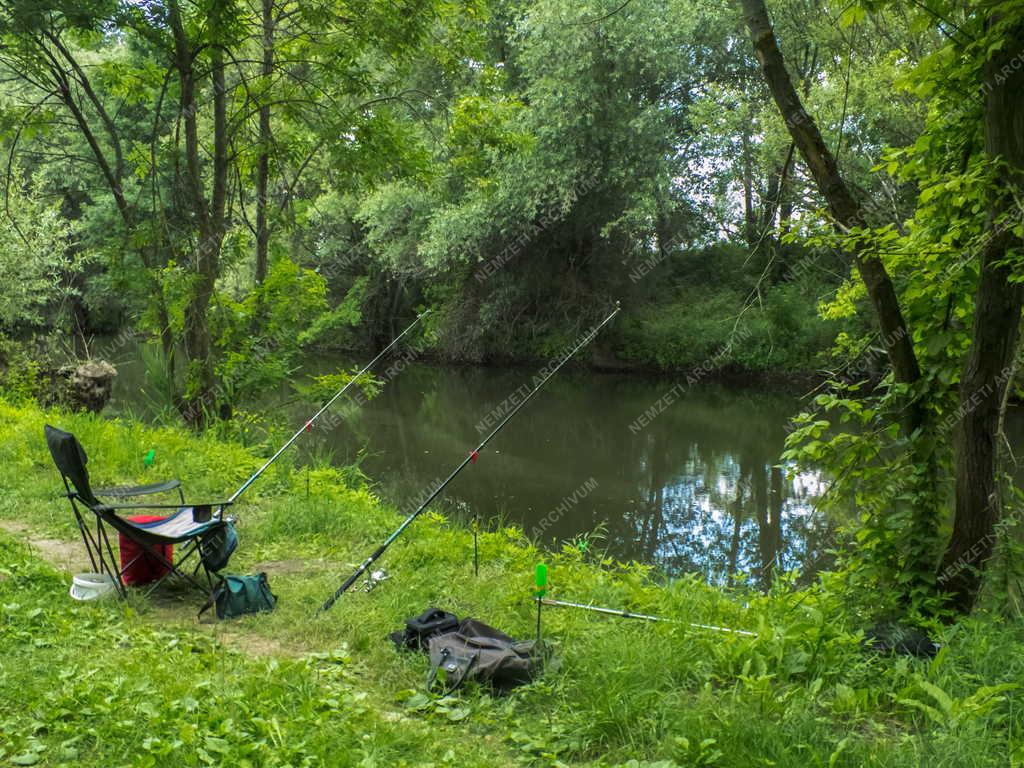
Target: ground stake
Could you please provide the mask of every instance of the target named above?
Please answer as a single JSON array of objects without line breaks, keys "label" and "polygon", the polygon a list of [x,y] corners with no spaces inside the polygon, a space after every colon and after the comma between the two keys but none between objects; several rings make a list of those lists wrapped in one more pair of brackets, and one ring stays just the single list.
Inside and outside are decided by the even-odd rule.
[{"label": "ground stake", "polygon": [[546,590],[548,579],[548,566],[543,563],[538,563],[535,570],[535,579],[537,606],[537,619],[536,634],[538,647],[541,642],[541,612]]}]

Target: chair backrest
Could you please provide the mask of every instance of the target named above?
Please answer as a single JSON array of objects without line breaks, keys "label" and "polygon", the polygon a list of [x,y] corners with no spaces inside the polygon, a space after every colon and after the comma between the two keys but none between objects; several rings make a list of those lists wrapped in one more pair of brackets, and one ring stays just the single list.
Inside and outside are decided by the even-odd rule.
[{"label": "chair backrest", "polygon": [[77,497],[90,507],[100,504],[92,492],[86,465],[88,460],[85,452],[73,434],[45,424],[44,430],[46,441],[52,457],[59,471],[66,481],[70,481],[76,492]]}]

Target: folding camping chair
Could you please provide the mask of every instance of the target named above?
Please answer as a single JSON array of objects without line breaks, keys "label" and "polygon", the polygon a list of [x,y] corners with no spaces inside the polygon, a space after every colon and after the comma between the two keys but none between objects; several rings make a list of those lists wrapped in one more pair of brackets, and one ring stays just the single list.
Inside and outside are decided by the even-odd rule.
[{"label": "folding camping chair", "polygon": [[[85,451],[71,433],[46,425],[44,431],[50,453],[62,477],[81,535],[94,570],[110,575],[122,597],[128,594],[123,575],[139,557],[150,556],[161,563],[167,571],[147,590],[146,595],[173,574],[211,595],[215,583],[203,554],[217,548],[226,531],[227,521],[223,519],[223,509],[232,503],[227,501],[185,505],[179,481],[173,480],[140,486],[93,490],[90,485]],[[105,504],[97,497],[128,498],[175,490],[179,492],[180,504]],[[139,555],[123,566],[119,566],[108,537],[106,525],[137,544]],[[167,509],[175,511],[164,519],[148,522],[134,522],[118,516],[118,510],[141,510],[146,509]],[[160,545],[185,544],[174,561],[163,556]],[[83,506],[95,515],[95,530],[90,529],[78,506]],[[198,553],[198,561],[190,575],[185,567],[189,560]],[[204,587],[197,579],[200,568],[204,571],[208,587]]]}]

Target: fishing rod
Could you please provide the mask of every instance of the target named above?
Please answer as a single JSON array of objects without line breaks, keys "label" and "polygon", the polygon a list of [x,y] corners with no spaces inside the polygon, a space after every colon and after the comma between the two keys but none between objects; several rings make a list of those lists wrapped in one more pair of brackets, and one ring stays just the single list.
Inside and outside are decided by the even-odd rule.
[{"label": "fishing rod", "polygon": [[620,305],[616,302],[615,309],[600,323],[589,332],[556,366],[546,373],[540,381],[468,455],[427,497],[371,555],[348,577],[328,600],[317,611],[318,615],[328,610],[389,547],[468,464],[476,462],[480,452],[516,414],[527,403],[538,393],[555,373],[582,348],[595,338],[599,331],[615,317],[620,310]]},{"label": "fishing rod", "polygon": [[616,609],[551,599],[541,597],[540,602],[545,605],[560,607],[577,608],[607,615],[612,615],[624,618],[634,618],[648,621],[678,623],[685,623],[688,627],[752,637],[758,636],[753,632],[711,625],[686,622],[680,622],[679,620]]},{"label": "fishing rod", "polygon": [[227,503],[232,503],[260,477],[303,433],[311,430],[313,423],[325,412],[364,374],[369,370],[383,357],[432,310],[428,309],[421,314],[399,335],[357,373],[283,444],[272,457],[268,460],[232,494]]}]

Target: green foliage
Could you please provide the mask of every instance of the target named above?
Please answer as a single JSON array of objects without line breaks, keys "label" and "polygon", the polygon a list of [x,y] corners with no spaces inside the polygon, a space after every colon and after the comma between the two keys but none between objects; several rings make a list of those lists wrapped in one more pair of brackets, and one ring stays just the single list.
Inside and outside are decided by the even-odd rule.
[{"label": "green foliage", "polygon": [[675,283],[665,277],[686,276],[684,286],[673,290],[661,288],[649,303],[633,311],[627,307],[615,349],[618,357],[668,369],[726,368],[757,372],[807,372],[817,368],[833,341],[836,325],[819,317],[814,304],[807,301],[807,294],[815,289],[815,281],[820,280],[820,270],[812,270],[775,285],[761,285],[762,272],[743,268],[748,255],[739,249],[722,246],[671,257],[642,278],[657,283]]},{"label": "green foliage", "polygon": [[354,368],[350,371],[345,371],[315,376],[307,383],[298,385],[298,390],[304,399],[311,402],[324,402],[352,381],[356,381],[356,390],[352,393],[361,392],[365,398],[371,398],[378,395],[385,383],[368,373],[355,380],[355,375],[359,372],[360,368]]},{"label": "green foliage", "polygon": [[81,271],[86,260],[83,256],[73,254],[74,227],[61,213],[59,203],[45,201],[40,183],[24,177],[14,168],[13,177],[7,180],[5,208],[8,213],[0,218],[0,282],[5,288],[0,294],[0,328],[10,332],[43,325],[46,315],[76,293],[69,282],[74,274]]},{"label": "green foliage", "polygon": [[340,347],[334,334],[340,332],[344,333],[359,324],[362,318],[362,305],[366,299],[368,278],[361,277],[356,279],[346,293],[344,298],[334,309],[318,315],[308,328],[300,334],[298,341],[303,346],[313,343],[322,343]]},{"label": "green foliage", "polygon": [[145,382],[140,389],[140,395],[152,419],[157,423],[173,423],[177,417],[175,402],[175,389],[167,359],[159,345],[151,342],[140,345],[139,353],[143,366]]},{"label": "green foliage", "polygon": [[[652,327],[656,341],[609,337],[626,362],[677,367],[697,357],[678,347],[703,342],[672,336],[697,331],[721,341],[706,324],[749,315],[751,342],[732,363],[753,370],[809,368],[833,329],[816,321],[796,299],[797,288],[774,292],[799,254],[783,252],[772,229],[786,211],[793,222],[805,220],[807,183],[786,161],[789,146],[752,59],[736,42],[733,10],[681,0],[616,9],[544,0],[524,4],[410,2],[400,9],[374,0],[345,5],[274,0],[281,22],[274,30],[275,76],[261,75],[260,19],[253,5],[183,6],[184,31],[197,53],[198,141],[208,149],[214,138],[212,51],[227,51],[233,63],[226,76],[230,150],[224,227],[213,240],[215,360],[191,364],[185,316],[204,302],[209,280],[198,266],[199,222],[212,212],[212,163],[200,163],[205,206],[192,199],[177,101],[181,94],[168,25],[139,7],[103,1],[73,8],[65,2],[1,13],[6,80],[0,100],[0,136],[39,182],[30,192],[37,208],[62,198],[62,217],[95,264],[81,291],[89,332],[132,322],[178,349],[170,399],[207,386],[203,373],[213,369],[229,399],[282,376],[287,365],[261,374],[239,370],[253,346],[237,316],[250,316],[252,336],[277,337],[254,307],[255,187],[262,168],[270,174],[265,214],[271,264],[284,260],[320,270],[328,300],[302,334],[300,344],[373,345],[400,315],[425,302],[439,309],[431,326],[437,354],[462,360],[532,358],[577,335],[613,297],[638,310],[635,328]],[[780,29],[809,34],[823,51],[806,83],[812,106],[846,126],[848,146],[875,148],[916,129],[920,115],[912,97],[891,98],[889,85],[906,66],[890,45],[859,34],[850,40],[802,3],[786,2],[779,12]],[[79,121],[59,97],[37,87],[49,59],[36,43],[45,26],[65,48],[75,96],[85,105]],[[696,279],[714,270],[699,263],[710,243],[744,253],[706,281]],[[670,254],[679,257],[680,268],[627,285],[632,270]],[[918,55],[931,44],[894,17],[892,38]],[[748,184],[761,238],[751,241],[740,204],[742,183]],[[258,133],[256,110],[270,104],[273,141]],[[861,153],[846,152],[860,182],[874,185]],[[723,287],[722,296],[694,303],[690,289]],[[841,16],[854,32],[864,22],[855,8]],[[838,278],[831,276],[813,288],[820,298]],[[51,145],[67,146],[66,155],[53,156]],[[114,201],[114,188],[122,189],[128,203]],[[780,174],[788,187],[771,191]]]},{"label": "green foliage", "polygon": [[223,401],[230,403],[250,402],[260,394],[288,379],[301,349],[302,340],[316,319],[321,317],[326,309],[326,287],[323,278],[311,270],[301,268],[288,259],[280,259],[272,263],[266,281],[239,303],[220,293],[213,311],[215,343],[224,351],[216,371]]},{"label": "green foliage", "polygon": [[399,181],[382,186],[363,200],[355,218],[364,226],[366,246],[372,254],[390,269],[398,273],[416,271],[419,267],[418,253],[419,243],[423,236],[427,215],[435,202],[428,191],[410,182]]},{"label": "green foliage", "polygon": [[514,130],[524,108],[521,102],[503,93],[501,87],[506,81],[499,70],[491,70],[480,75],[482,83],[492,83],[488,96],[466,95],[455,101],[450,128],[450,173],[454,178],[464,177],[471,183],[484,187],[493,182],[486,178],[493,162],[505,154],[517,151],[527,152],[535,145],[533,134]]},{"label": "green foliage", "polygon": [[858,387],[832,381],[832,391],[815,397],[815,410],[797,415],[782,458],[828,468],[835,478],[822,504],[833,512],[854,513],[856,522],[846,533],[851,545],[840,552],[852,595],[860,595],[875,617],[935,612],[936,567],[943,543],[935,522],[935,511],[948,503],[950,488],[949,472],[937,468],[948,464],[949,456],[935,455],[938,436],[927,432],[904,437],[890,415],[895,407],[887,397],[865,399]]},{"label": "green foliage", "polygon": [[40,364],[24,347],[0,335],[0,395],[9,402],[17,404],[35,403],[42,392],[42,383],[40,379]]},{"label": "green foliage", "polygon": [[[970,344],[981,253],[1006,232],[1018,239],[1000,257],[1012,283],[1024,279],[1019,201],[1004,162],[979,152],[983,131],[981,106],[991,85],[982,77],[985,64],[1006,42],[1007,31],[1022,22],[1019,7],[1005,14],[971,13],[948,39],[899,78],[901,88],[917,97],[927,116],[922,132],[911,141],[883,151],[873,171],[915,191],[914,206],[904,222],[882,223],[891,217],[870,209],[871,224],[837,232],[824,215],[808,219],[788,234],[791,241],[879,259],[898,282],[901,310],[910,330],[922,378],[910,387],[885,379],[875,388],[870,370],[856,368],[817,399],[815,412],[802,415],[789,439],[788,459],[817,462],[836,477],[828,496],[833,504],[854,506],[860,519],[852,535],[856,546],[846,557],[852,578],[866,591],[896,599],[879,610],[935,613],[943,582],[936,572],[952,511],[952,435],[964,415],[978,404],[958,400],[959,376]],[[833,319],[851,318],[864,305],[865,287],[851,278],[822,312]],[[845,358],[853,347],[850,336],[842,335],[835,354]],[[861,22],[864,12],[860,8],[840,19],[849,26]],[[861,355],[877,340],[874,334],[861,348]],[[934,17],[919,26],[923,29],[935,25]]]}]

